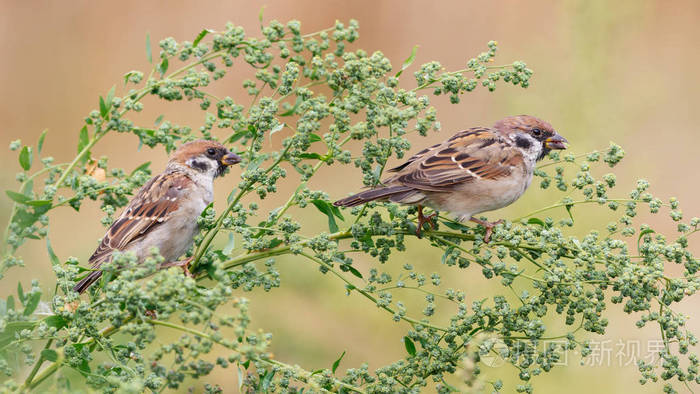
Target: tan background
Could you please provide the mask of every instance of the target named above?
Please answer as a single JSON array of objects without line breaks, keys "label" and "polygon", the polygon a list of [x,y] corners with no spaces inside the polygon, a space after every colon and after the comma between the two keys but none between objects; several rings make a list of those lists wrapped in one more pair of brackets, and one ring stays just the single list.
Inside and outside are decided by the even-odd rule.
[{"label": "tan background", "polygon": [[[500,86],[494,95],[484,91],[466,95],[458,107],[436,98],[443,132],[429,136],[430,142],[413,137],[414,149],[444,139],[449,133],[469,126],[488,125],[504,115],[526,113],[546,118],[570,141],[573,150],[580,153],[606,146],[611,140],[623,145],[629,156],[619,168],[620,193],[624,194],[639,176],[651,181],[654,193],[663,199],[678,196],[687,218],[700,215],[698,204],[699,137],[696,119],[700,101],[699,1],[448,1],[436,2],[402,1],[219,1],[213,2],[159,1],[50,1],[0,1],[0,137],[0,146],[18,138],[33,145],[42,129],[50,129],[44,150],[62,161],[73,157],[83,117],[97,105],[97,97],[117,83],[119,96],[124,72],[147,69],[144,46],[147,31],[154,44],[166,36],[191,41],[202,28],[222,29],[227,20],[245,27],[248,34],[257,35],[259,7],[266,5],[265,20],[301,20],[304,32],[312,32],[355,17],[360,23],[359,48],[383,51],[397,67],[409,55],[414,44],[420,46],[415,64],[439,59],[448,69],[462,68],[468,58],[484,50],[486,42],[494,38],[500,43],[497,64],[523,59],[536,72],[529,89]],[[355,295],[346,298],[341,284],[328,277],[320,277],[316,268],[295,259],[284,259],[278,263],[284,286],[269,293],[252,292],[254,325],[274,333],[274,351],[279,360],[299,364],[308,369],[328,367],[343,350],[349,350],[340,367],[354,367],[367,360],[373,368],[401,357],[405,351],[400,340],[407,326],[391,323],[389,317]],[[648,341],[658,335],[657,330],[635,330],[631,319],[614,306],[608,313],[611,324],[607,337],[595,340],[610,340],[610,366],[577,366],[578,357],[569,357],[572,368],[558,369],[532,381],[538,393],[558,393],[564,384],[568,392],[620,392],[657,391],[659,386],[638,386],[635,366],[619,367],[617,342],[641,341],[643,357]],[[96,203],[86,203],[77,216],[68,207],[52,216],[52,240],[61,259],[73,255],[85,260],[104,231]],[[439,255],[415,241],[407,254],[398,255],[389,265],[399,266],[413,256],[425,272],[449,273],[452,285],[466,289],[470,300],[484,297],[489,289],[503,291],[498,285],[485,282],[476,266],[458,272],[439,265]],[[135,151],[135,138],[116,134],[105,139],[94,153],[110,155],[110,165],[131,169],[149,159],[157,171],[167,158],[161,149]],[[4,284],[38,277],[48,289],[53,277],[41,243],[27,245],[21,250],[31,270],[12,270]],[[338,198],[361,184],[355,169],[321,171],[323,180],[314,184]],[[179,123],[199,127],[204,114],[193,106],[179,106],[176,112],[150,100],[139,120],[150,122],[163,112]],[[521,201],[489,217],[515,217],[560,197],[532,189]],[[14,152],[0,154],[0,188],[15,188],[14,173],[19,170]],[[229,392],[235,390],[235,370],[216,370],[215,379]],[[241,76],[236,76],[218,90],[242,100]],[[218,182],[218,208],[236,179],[234,174]],[[670,233],[675,227],[665,216],[641,218]],[[489,378],[516,376],[512,367],[483,369]],[[0,221],[5,224],[10,205],[3,193],[0,203]],[[592,217],[583,220],[588,227],[605,225],[606,220]],[[686,311],[698,313],[698,299],[683,304]],[[313,213],[308,225],[324,226],[324,220]],[[364,259],[358,263],[365,271],[372,262]],[[695,333],[700,332],[698,321],[690,320]],[[517,381],[507,378],[508,392]],[[280,205],[274,197],[266,206]],[[0,290],[4,297],[14,286]]]}]

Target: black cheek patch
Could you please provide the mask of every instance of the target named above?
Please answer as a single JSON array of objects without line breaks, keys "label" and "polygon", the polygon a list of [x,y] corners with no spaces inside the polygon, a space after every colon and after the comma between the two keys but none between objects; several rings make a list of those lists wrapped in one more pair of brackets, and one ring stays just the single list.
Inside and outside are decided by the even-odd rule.
[{"label": "black cheek patch", "polygon": [[207,162],[201,161],[193,160],[191,164],[192,167],[199,170],[203,172],[207,172],[209,169],[209,165]]},{"label": "black cheek patch", "polygon": [[531,146],[531,142],[528,138],[520,136],[517,136],[515,140],[516,144],[517,147],[525,149],[529,149]]}]

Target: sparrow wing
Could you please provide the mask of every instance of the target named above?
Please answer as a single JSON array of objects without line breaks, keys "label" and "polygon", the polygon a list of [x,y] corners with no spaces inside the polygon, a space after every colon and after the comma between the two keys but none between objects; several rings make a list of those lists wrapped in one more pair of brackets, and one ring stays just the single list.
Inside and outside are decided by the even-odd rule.
[{"label": "sparrow wing", "polygon": [[182,198],[194,182],[182,172],[167,172],[153,178],[142,187],[117,220],[111,225],[99,246],[89,260],[95,267],[111,255],[113,250],[124,250],[128,244],[142,237],[150,230],[166,222],[179,207]]},{"label": "sparrow wing", "polygon": [[474,128],[458,133],[442,144],[435,145],[420,152],[412,157],[405,163],[391,170],[398,173],[384,183],[389,184],[399,184],[412,187],[420,190],[441,192],[449,190],[456,185],[481,179],[495,180],[510,175],[514,166],[523,165],[524,160],[521,152],[511,144],[492,130],[487,128]]}]

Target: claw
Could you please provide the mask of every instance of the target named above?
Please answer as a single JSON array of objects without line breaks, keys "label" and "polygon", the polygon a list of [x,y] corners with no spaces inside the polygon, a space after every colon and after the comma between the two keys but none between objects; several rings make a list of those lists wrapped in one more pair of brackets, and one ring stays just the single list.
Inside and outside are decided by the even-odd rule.
[{"label": "claw", "polygon": [[471,217],[469,220],[478,224],[482,226],[486,229],[483,239],[485,243],[489,243],[490,241],[493,230],[498,224],[502,224],[504,222],[502,219],[494,222],[490,222]]},{"label": "claw", "polygon": [[169,262],[161,264],[160,269],[162,269],[176,266],[181,268],[186,276],[191,278],[195,276],[189,271],[189,265],[194,258],[194,256],[193,256],[181,261]]},{"label": "claw", "polygon": [[436,230],[436,225],[432,219],[438,217],[438,212],[434,212],[427,216],[423,216],[423,207],[420,205],[418,205],[418,223],[416,231],[417,238],[421,238],[421,232],[422,228],[425,223],[429,223],[432,230]]}]

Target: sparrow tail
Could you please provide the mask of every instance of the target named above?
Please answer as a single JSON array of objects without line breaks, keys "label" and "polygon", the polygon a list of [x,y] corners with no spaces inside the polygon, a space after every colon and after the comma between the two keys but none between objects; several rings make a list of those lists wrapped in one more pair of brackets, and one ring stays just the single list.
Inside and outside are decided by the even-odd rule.
[{"label": "sparrow tail", "polygon": [[90,286],[95,282],[101,278],[102,272],[101,270],[91,272],[88,276],[87,276],[75,285],[76,286],[72,289],[80,294],[81,294]]},{"label": "sparrow tail", "polygon": [[400,202],[407,193],[416,191],[412,188],[407,186],[392,186],[388,187],[377,188],[364,191],[337,201],[332,204],[336,206],[351,207],[372,201],[379,200],[388,200],[396,202]]}]

